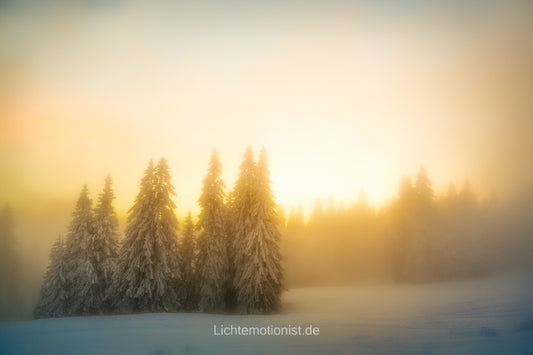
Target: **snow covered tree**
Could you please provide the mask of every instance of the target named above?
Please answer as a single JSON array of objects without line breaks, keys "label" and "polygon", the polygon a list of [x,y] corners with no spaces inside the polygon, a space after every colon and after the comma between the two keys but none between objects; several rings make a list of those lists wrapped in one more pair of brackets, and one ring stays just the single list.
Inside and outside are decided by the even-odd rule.
[{"label": "snow covered tree", "polygon": [[414,227],[412,233],[412,253],[409,261],[411,265],[411,279],[415,281],[426,281],[432,279],[438,271],[438,262],[437,258],[438,254],[435,249],[438,241],[439,233],[437,226],[437,220],[434,197],[434,193],[430,179],[429,179],[423,166],[421,166],[416,178],[414,189],[415,197],[415,214],[413,222]]},{"label": "snow covered tree", "polygon": [[175,205],[170,197],[175,194],[166,160],[162,157],[156,168],[151,161],[141,182],[140,191],[137,196],[134,205],[129,211],[128,224],[125,233],[125,238],[120,250],[117,266],[109,292],[110,301],[114,309],[119,312],[167,312],[177,310],[180,306],[179,291],[181,280],[179,273],[177,238],[178,223],[174,211]]},{"label": "snow covered tree", "polygon": [[189,310],[195,309],[198,302],[198,289],[197,276],[195,270],[196,247],[195,244],[195,228],[190,211],[189,210],[184,226],[183,233],[180,245],[180,271],[183,282],[183,292],[184,290],[183,305],[184,309]]},{"label": "snow covered tree", "polygon": [[252,187],[253,189],[255,169],[254,154],[252,148],[248,146],[243,156],[243,160],[240,166],[240,171],[232,191],[227,196],[226,207],[227,205],[226,216],[227,248],[228,258],[230,260],[229,267],[229,281],[227,289],[226,302],[229,310],[234,311],[237,307],[237,291],[235,287],[235,283],[236,269],[239,264],[236,259],[240,254],[238,253],[239,247],[239,239],[247,232],[246,223],[251,205]]},{"label": "snow covered tree", "polygon": [[171,177],[166,158],[161,158],[156,167],[155,176],[156,219],[155,239],[154,258],[158,261],[153,265],[156,266],[155,271],[162,276],[162,280],[165,280],[171,288],[160,288],[159,293],[161,296],[161,304],[174,302],[174,309],[181,308],[182,288],[182,279],[179,270],[178,220],[174,212],[176,206],[172,199],[176,194],[174,187],[171,182]]},{"label": "snow covered tree", "polygon": [[34,313],[34,318],[61,317],[67,315],[68,289],[68,285],[66,277],[67,270],[66,259],[65,246],[62,238],[59,235],[51,250],[50,257],[50,263],[45,274],[43,284],[41,288],[39,300],[35,308]]},{"label": "snow covered tree", "polygon": [[414,189],[415,195],[415,199],[417,203],[418,213],[427,213],[432,206],[434,199],[434,194],[430,179],[429,179],[423,166],[421,166],[416,178]]},{"label": "snow covered tree", "polygon": [[94,210],[94,226],[93,224],[94,238],[91,247],[94,266],[97,277],[97,282],[98,294],[94,304],[95,308],[101,311],[105,311],[106,306],[104,302],[108,288],[110,287],[114,271],[115,271],[119,245],[118,240],[118,221],[114,210],[113,203],[115,196],[112,187],[112,179],[109,175],[105,180],[105,184],[104,189],[98,198],[97,206]]},{"label": "snow covered tree", "polygon": [[235,237],[235,226],[236,216],[233,208],[234,196],[235,194],[233,190],[226,194],[225,205],[225,236],[226,234],[225,244],[228,262],[228,275],[225,287],[226,291],[225,300],[226,311],[230,312],[234,312],[237,304],[236,293],[233,283],[235,272],[234,255],[235,255],[233,246]]},{"label": "snow covered tree", "polygon": [[19,292],[20,278],[20,269],[19,260],[16,248],[16,242],[14,230],[13,213],[10,206],[7,204],[0,214],[0,318],[13,318],[20,315],[20,296]]},{"label": "snow covered tree", "polygon": [[200,240],[200,262],[199,266],[200,280],[200,292],[199,309],[205,312],[219,312],[225,309],[226,286],[228,282],[229,271],[226,240],[225,210],[224,201],[225,196],[224,189],[224,184],[221,177],[221,164],[218,158],[218,155],[215,149],[211,157],[207,175],[204,179],[202,193],[198,201],[201,211],[198,223],[198,227],[201,231]]},{"label": "snow covered tree", "polygon": [[248,147],[241,165],[241,172],[236,184],[234,207],[237,213],[235,246],[235,276],[234,283],[236,290],[239,311],[245,313],[267,313],[276,309],[279,304],[282,288],[282,270],[279,246],[280,236],[278,219],[276,215],[276,206],[270,184],[270,180],[265,149],[261,151],[257,165],[254,164],[252,148]]},{"label": "snow covered tree", "polygon": [[141,181],[140,189],[133,206],[129,211],[125,236],[120,249],[116,267],[111,286],[108,293],[109,302],[115,310],[122,312],[145,311],[150,302],[151,292],[151,286],[148,281],[153,275],[151,264],[153,245],[152,241],[153,217],[155,212],[154,177],[155,169],[151,160]]},{"label": "snow covered tree", "polygon": [[93,250],[92,246],[94,238],[93,224],[92,201],[89,197],[87,187],[85,184],[78,199],[71,224],[67,235],[66,246],[67,270],[66,276],[67,284],[67,296],[66,315],[76,315],[95,314],[99,312],[101,293],[98,287],[98,278],[93,259]]}]

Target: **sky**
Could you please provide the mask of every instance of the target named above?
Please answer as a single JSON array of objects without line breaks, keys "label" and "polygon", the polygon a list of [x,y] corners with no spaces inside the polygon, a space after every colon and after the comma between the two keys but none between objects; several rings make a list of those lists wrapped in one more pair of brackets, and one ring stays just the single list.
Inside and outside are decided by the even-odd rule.
[{"label": "sky", "polygon": [[86,183],[95,199],[108,173],[114,178],[118,214],[123,216],[132,204],[148,160],[167,157],[177,194],[177,212],[181,217],[189,210],[198,213],[197,200],[212,150],[216,148],[222,161],[226,186],[231,189],[245,148],[250,144],[257,153],[264,145],[268,154],[274,193],[287,210],[301,204],[308,213],[317,198],[332,198],[346,205],[356,200],[363,190],[371,204],[378,207],[395,197],[402,175],[414,175],[423,164],[438,194],[452,182],[460,187],[467,178],[480,196],[511,196],[533,186],[533,139],[533,4],[528,1],[252,1],[151,2],[147,1],[0,1],[0,203],[6,202],[32,216],[35,229],[57,210],[59,220],[68,219],[82,185]]}]

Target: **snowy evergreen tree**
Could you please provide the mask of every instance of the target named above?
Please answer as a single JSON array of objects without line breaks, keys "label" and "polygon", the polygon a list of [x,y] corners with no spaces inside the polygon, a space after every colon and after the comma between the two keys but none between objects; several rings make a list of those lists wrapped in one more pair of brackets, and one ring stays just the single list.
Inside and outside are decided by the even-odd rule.
[{"label": "snowy evergreen tree", "polygon": [[105,184],[104,189],[98,198],[98,202],[94,212],[94,238],[91,247],[94,266],[96,272],[98,293],[95,304],[95,308],[101,311],[105,311],[107,307],[104,303],[107,291],[111,284],[112,279],[116,266],[116,261],[118,254],[118,221],[114,210],[113,203],[115,196],[112,187],[112,179],[109,175],[105,180]]},{"label": "snowy evergreen tree", "polygon": [[248,146],[243,156],[243,161],[241,162],[239,174],[232,190],[228,195],[226,204],[227,208],[226,221],[228,259],[230,260],[229,267],[229,281],[226,300],[229,310],[234,311],[237,307],[237,293],[235,279],[238,267],[241,263],[236,260],[240,255],[239,251],[240,239],[246,234],[247,228],[246,228],[252,201],[252,190],[254,182],[255,170],[254,154],[252,148]]},{"label": "snowy evergreen tree", "polygon": [[225,210],[224,201],[225,196],[224,189],[224,184],[221,178],[221,164],[215,149],[211,157],[207,175],[204,179],[202,193],[198,201],[201,211],[198,223],[198,227],[201,231],[200,241],[200,263],[199,267],[200,279],[200,294],[199,307],[201,311],[208,312],[219,312],[225,309],[226,286],[228,282],[229,269],[226,242]]},{"label": "snowy evergreen tree", "polygon": [[432,206],[434,198],[434,194],[430,179],[429,179],[423,166],[421,166],[416,178],[415,186],[414,187],[415,197],[417,204],[418,209],[417,213],[427,213]]},{"label": "snowy evergreen tree", "polygon": [[225,287],[226,291],[225,300],[225,304],[227,312],[234,312],[237,306],[236,291],[234,287],[233,281],[235,273],[234,255],[235,255],[233,244],[235,239],[235,226],[236,217],[233,207],[235,191],[233,190],[226,194],[225,205],[225,236],[226,234],[225,244],[228,262],[228,275]]},{"label": "snowy evergreen tree", "polygon": [[14,231],[13,214],[11,207],[7,204],[0,214],[0,318],[4,319],[11,318],[17,318],[20,314],[20,295],[19,291],[20,281],[20,270],[19,259],[16,247],[16,240]]},{"label": "snowy evergreen tree", "polygon": [[93,225],[92,200],[89,198],[86,184],[83,188],[78,200],[76,206],[67,236],[66,245],[67,271],[66,278],[68,285],[66,315],[76,315],[95,314],[99,312],[101,293],[98,286],[98,278],[96,269],[94,264],[93,247],[94,236]]},{"label": "snowy evergreen tree", "polygon": [[171,288],[160,288],[159,293],[161,296],[161,304],[169,303],[170,304],[174,303],[174,309],[181,309],[181,299],[183,298],[182,285],[182,278],[179,271],[178,222],[178,220],[174,212],[176,206],[172,199],[176,194],[174,187],[171,182],[171,177],[166,158],[161,158],[156,167],[155,176],[155,195],[157,207],[156,212],[155,247],[154,249],[155,253],[154,258],[158,261],[154,264],[156,273],[162,275],[161,279],[166,281]]},{"label": "snowy evergreen tree", "polygon": [[156,168],[150,163],[141,182],[140,191],[136,198],[134,205],[129,211],[128,224],[125,233],[125,238],[120,250],[117,266],[109,293],[110,300],[114,309],[119,312],[167,312],[177,310],[180,306],[178,291],[181,287],[180,280],[178,258],[177,236],[178,222],[173,210],[175,206],[170,197],[175,194],[166,160],[162,157]]},{"label": "snowy evergreen tree", "polygon": [[416,178],[414,189],[415,195],[415,214],[413,224],[414,225],[412,238],[411,271],[411,279],[415,281],[426,281],[434,278],[438,270],[437,254],[434,250],[438,240],[438,232],[434,197],[434,193],[430,179],[429,179],[423,166],[421,166]]},{"label": "snowy evergreen tree", "polygon": [[65,246],[62,238],[59,235],[52,248],[50,255],[50,263],[45,274],[43,284],[41,288],[39,300],[35,308],[34,313],[34,318],[61,317],[67,315],[68,289],[68,285],[66,277],[67,270]]},{"label": "snowy evergreen tree", "polygon": [[184,226],[183,233],[180,245],[180,271],[183,281],[183,288],[184,292],[183,305],[184,309],[189,310],[195,309],[198,302],[198,287],[197,276],[195,270],[196,249],[195,240],[195,228],[190,211],[189,210]]},{"label": "snowy evergreen tree", "polygon": [[270,184],[269,172],[264,148],[261,152],[257,165],[253,161],[253,152],[250,147],[246,151],[241,168],[241,172],[236,184],[236,191],[234,205],[238,218],[237,218],[235,246],[235,268],[236,272],[234,282],[237,293],[238,307],[239,311],[245,313],[267,313],[276,309],[279,304],[282,288],[282,270],[279,246],[280,236],[278,219],[276,215],[276,206]]}]

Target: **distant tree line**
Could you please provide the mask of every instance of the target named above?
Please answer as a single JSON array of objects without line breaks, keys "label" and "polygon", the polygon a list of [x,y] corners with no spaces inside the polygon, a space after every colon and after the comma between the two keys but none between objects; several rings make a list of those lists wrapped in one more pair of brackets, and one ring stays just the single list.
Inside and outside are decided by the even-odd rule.
[{"label": "distant tree line", "polygon": [[429,282],[476,277],[507,270],[533,266],[533,211],[530,207],[532,194],[526,194],[505,205],[498,202],[496,198],[480,201],[467,179],[458,191],[453,183],[444,194],[436,194],[425,170],[422,166],[413,181],[409,176],[402,179],[397,196],[388,203],[377,209],[370,206],[363,195],[354,203],[348,206],[338,205],[331,198],[326,207],[318,200],[307,222],[301,207],[291,210],[287,217],[280,222],[283,238],[282,249],[288,287],[367,282]]},{"label": "distant tree line", "polygon": [[94,208],[85,185],[78,199],[66,237],[58,237],[51,250],[50,259],[34,314],[35,318],[119,313],[193,311],[210,312],[267,313],[277,310],[282,289],[282,271],[279,245],[280,231],[264,148],[255,162],[253,150],[249,146],[244,155],[238,178],[232,191],[228,195],[221,177],[222,167],[216,151],[212,154],[199,201],[201,212],[195,225],[190,211],[180,234],[173,198],[175,194],[167,161],[163,158],[155,165],[150,161],[141,181],[139,192],[128,214],[124,238],[119,239],[118,224],[113,205],[114,196],[111,177],[106,178],[104,188]]}]

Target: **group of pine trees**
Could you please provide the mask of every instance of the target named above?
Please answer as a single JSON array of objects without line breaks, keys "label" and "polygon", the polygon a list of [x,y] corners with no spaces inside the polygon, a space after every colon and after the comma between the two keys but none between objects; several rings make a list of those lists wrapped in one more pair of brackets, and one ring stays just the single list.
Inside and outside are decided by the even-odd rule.
[{"label": "group of pine trees", "polygon": [[[425,170],[422,166],[414,178],[406,177],[401,180],[397,196],[379,208],[373,208],[363,195],[354,203],[348,206],[337,204],[332,198],[325,206],[318,200],[307,222],[301,207],[291,210],[282,228],[287,287],[362,282],[428,282],[473,277],[490,273],[518,262],[520,252],[511,249],[515,245],[527,245],[526,238],[517,234],[518,227],[531,232],[530,222],[513,221],[524,213],[518,213],[509,206],[501,205],[495,200],[480,201],[468,180],[458,190],[453,183],[444,193],[436,193]],[[509,255],[515,255],[514,260],[507,260]]]},{"label": "group of pine trees", "polygon": [[227,194],[221,177],[222,169],[217,152],[213,152],[198,203],[201,210],[196,225],[189,211],[180,234],[173,198],[175,194],[167,162],[163,157],[156,166],[150,162],[141,181],[139,192],[128,215],[124,238],[119,240],[118,224],[113,205],[114,196],[111,177],[106,178],[104,189],[94,210],[86,186],[80,193],[66,239],[59,237],[53,246],[50,256],[51,261],[44,278],[39,301],[34,311],[35,318],[115,313],[191,311],[212,312],[267,313],[276,310],[279,304],[282,287],[282,271],[279,245],[280,235],[278,219],[269,174],[265,150],[262,150],[256,163],[252,147],[247,147],[233,191]]},{"label": "group of pine trees", "polygon": [[97,206],[92,209],[92,201],[89,197],[87,186],[84,186],[78,199],[68,233],[64,240],[60,235],[52,247],[50,256],[51,262],[46,272],[38,304],[35,309],[34,314],[35,318],[46,317],[57,317],[73,315],[95,314],[109,306],[107,291],[110,287],[116,270],[118,250],[118,225],[113,206],[114,193],[112,189],[112,178],[106,177],[104,189],[98,198]]}]

